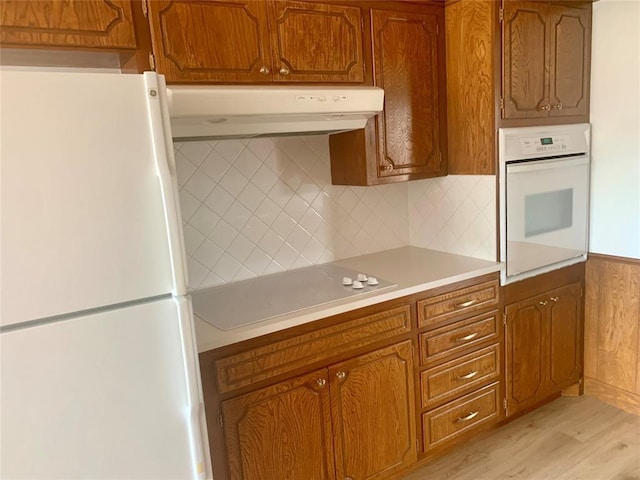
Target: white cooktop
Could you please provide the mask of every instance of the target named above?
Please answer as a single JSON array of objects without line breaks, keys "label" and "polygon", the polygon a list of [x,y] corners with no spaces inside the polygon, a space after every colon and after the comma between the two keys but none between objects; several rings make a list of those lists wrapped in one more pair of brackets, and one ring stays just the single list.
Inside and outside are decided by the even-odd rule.
[{"label": "white cooktop", "polygon": [[[322,264],[270,275],[198,291],[192,296],[194,312],[198,317],[213,326],[225,331],[266,320],[270,318],[295,312],[349,297],[364,295],[394,287],[395,284],[375,276],[375,272],[361,272],[331,264]],[[343,285],[344,276],[356,281],[358,274],[375,277],[378,285],[369,285],[366,281],[362,281],[362,288],[358,289],[350,285]],[[242,305],[241,310],[236,307]]]}]

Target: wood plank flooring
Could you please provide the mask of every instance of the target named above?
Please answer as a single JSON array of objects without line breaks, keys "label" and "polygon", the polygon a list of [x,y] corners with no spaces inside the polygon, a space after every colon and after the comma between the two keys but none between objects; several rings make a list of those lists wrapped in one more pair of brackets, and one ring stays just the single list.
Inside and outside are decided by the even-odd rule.
[{"label": "wood plank flooring", "polygon": [[560,398],[547,405],[504,426],[481,436],[447,455],[403,477],[402,480],[499,480],[503,479],[532,480],[640,480],[640,418],[611,406],[589,396]]}]

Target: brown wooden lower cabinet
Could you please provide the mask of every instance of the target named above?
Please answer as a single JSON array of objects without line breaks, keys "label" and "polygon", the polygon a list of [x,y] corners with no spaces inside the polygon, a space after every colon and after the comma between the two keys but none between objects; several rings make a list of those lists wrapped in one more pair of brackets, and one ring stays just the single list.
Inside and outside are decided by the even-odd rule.
[{"label": "brown wooden lower cabinet", "polygon": [[[577,265],[499,288],[496,273],[324,319],[315,325],[301,325],[288,331],[203,353],[200,357],[215,478],[226,480],[381,480],[394,477],[417,462],[428,461],[467,439],[560,394],[561,390],[579,381],[582,374],[583,302],[584,266]],[[484,301],[481,309],[467,308]]]},{"label": "brown wooden lower cabinet", "polygon": [[406,467],[415,462],[417,458],[413,378],[413,358],[411,341],[407,340],[314,372],[222,402],[222,411],[230,479],[236,480],[315,480],[352,478],[365,480],[380,478]]},{"label": "brown wooden lower cabinet", "polygon": [[564,388],[579,381],[581,375],[582,353],[582,290],[580,281],[518,302],[510,304],[506,307],[506,384],[507,417],[531,407],[558,393]]},{"label": "brown wooden lower cabinet", "polygon": [[422,418],[423,440],[425,451],[433,448],[459,437],[488,423],[496,422],[499,415],[500,394],[499,383],[496,382],[447,404],[423,414]]},{"label": "brown wooden lower cabinet", "polygon": [[236,480],[298,479],[321,480],[334,478],[333,449],[329,391],[327,383],[327,368],[223,402],[222,407],[230,478]]}]

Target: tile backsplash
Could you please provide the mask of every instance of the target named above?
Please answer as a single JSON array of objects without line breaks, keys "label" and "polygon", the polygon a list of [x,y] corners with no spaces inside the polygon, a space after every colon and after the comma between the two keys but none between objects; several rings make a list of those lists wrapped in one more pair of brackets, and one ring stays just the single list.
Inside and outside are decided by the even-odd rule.
[{"label": "tile backsplash", "polygon": [[190,289],[197,289],[358,255],[409,245],[423,246],[439,250],[491,259],[495,259],[495,176],[457,176],[371,187],[331,186],[328,135],[272,138],[187,142],[174,144],[188,264]]},{"label": "tile backsplash", "polygon": [[407,183],[372,187],[331,186],[329,158],[328,136],[313,136],[189,142],[174,144],[191,289],[202,288],[281,271],[407,245],[409,241]]},{"label": "tile backsplash", "polygon": [[497,259],[496,234],[496,177],[491,175],[454,175],[445,177],[409,182],[408,188],[409,222],[409,240],[411,245],[491,260]]}]

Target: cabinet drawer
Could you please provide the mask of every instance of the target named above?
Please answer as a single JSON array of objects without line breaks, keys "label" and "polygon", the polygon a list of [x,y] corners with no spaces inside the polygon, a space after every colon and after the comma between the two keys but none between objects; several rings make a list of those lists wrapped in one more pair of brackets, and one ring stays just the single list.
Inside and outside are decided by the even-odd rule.
[{"label": "cabinet drawer", "polygon": [[466,316],[467,314],[498,305],[499,301],[499,283],[497,277],[496,279],[476,285],[446,293],[422,300],[417,302],[418,312],[418,324],[419,328],[430,327],[434,327],[455,317],[460,316]]},{"label": "cabinet drawer", "polygon": [[462,351],[470,346],[491,340],[497,340],[499,336],[498,320],[499,314],[494,309],[494,311],[468,319],[446,327],[420,334],[420,351],[421,363],[424,365],[437,359]]},{"label": "cabinet drawer", "polygon": [[494,383],[475,392],[422,415],[423,441],[425,451],[435,447],[487,424],[497,421],[499,400],[499,382]]},{"label": "cabinet drawer", "polygon": [[453,399],[484,384],[497,379],[500,374],[500,354],[499,343],[428,370],[421,372],[421,388],[422,408],[426,408],[443,401]]},{"label": "cabinet drawer", "polygon": [[410,331],[411,327],[410,305],[402,305],[397,307],[343,322],[307,333],[219,359],[214,362],[219,393],[224,393],[298,369],[307,367],[317,362],[324,361],[338,354],[401,335]]}]

